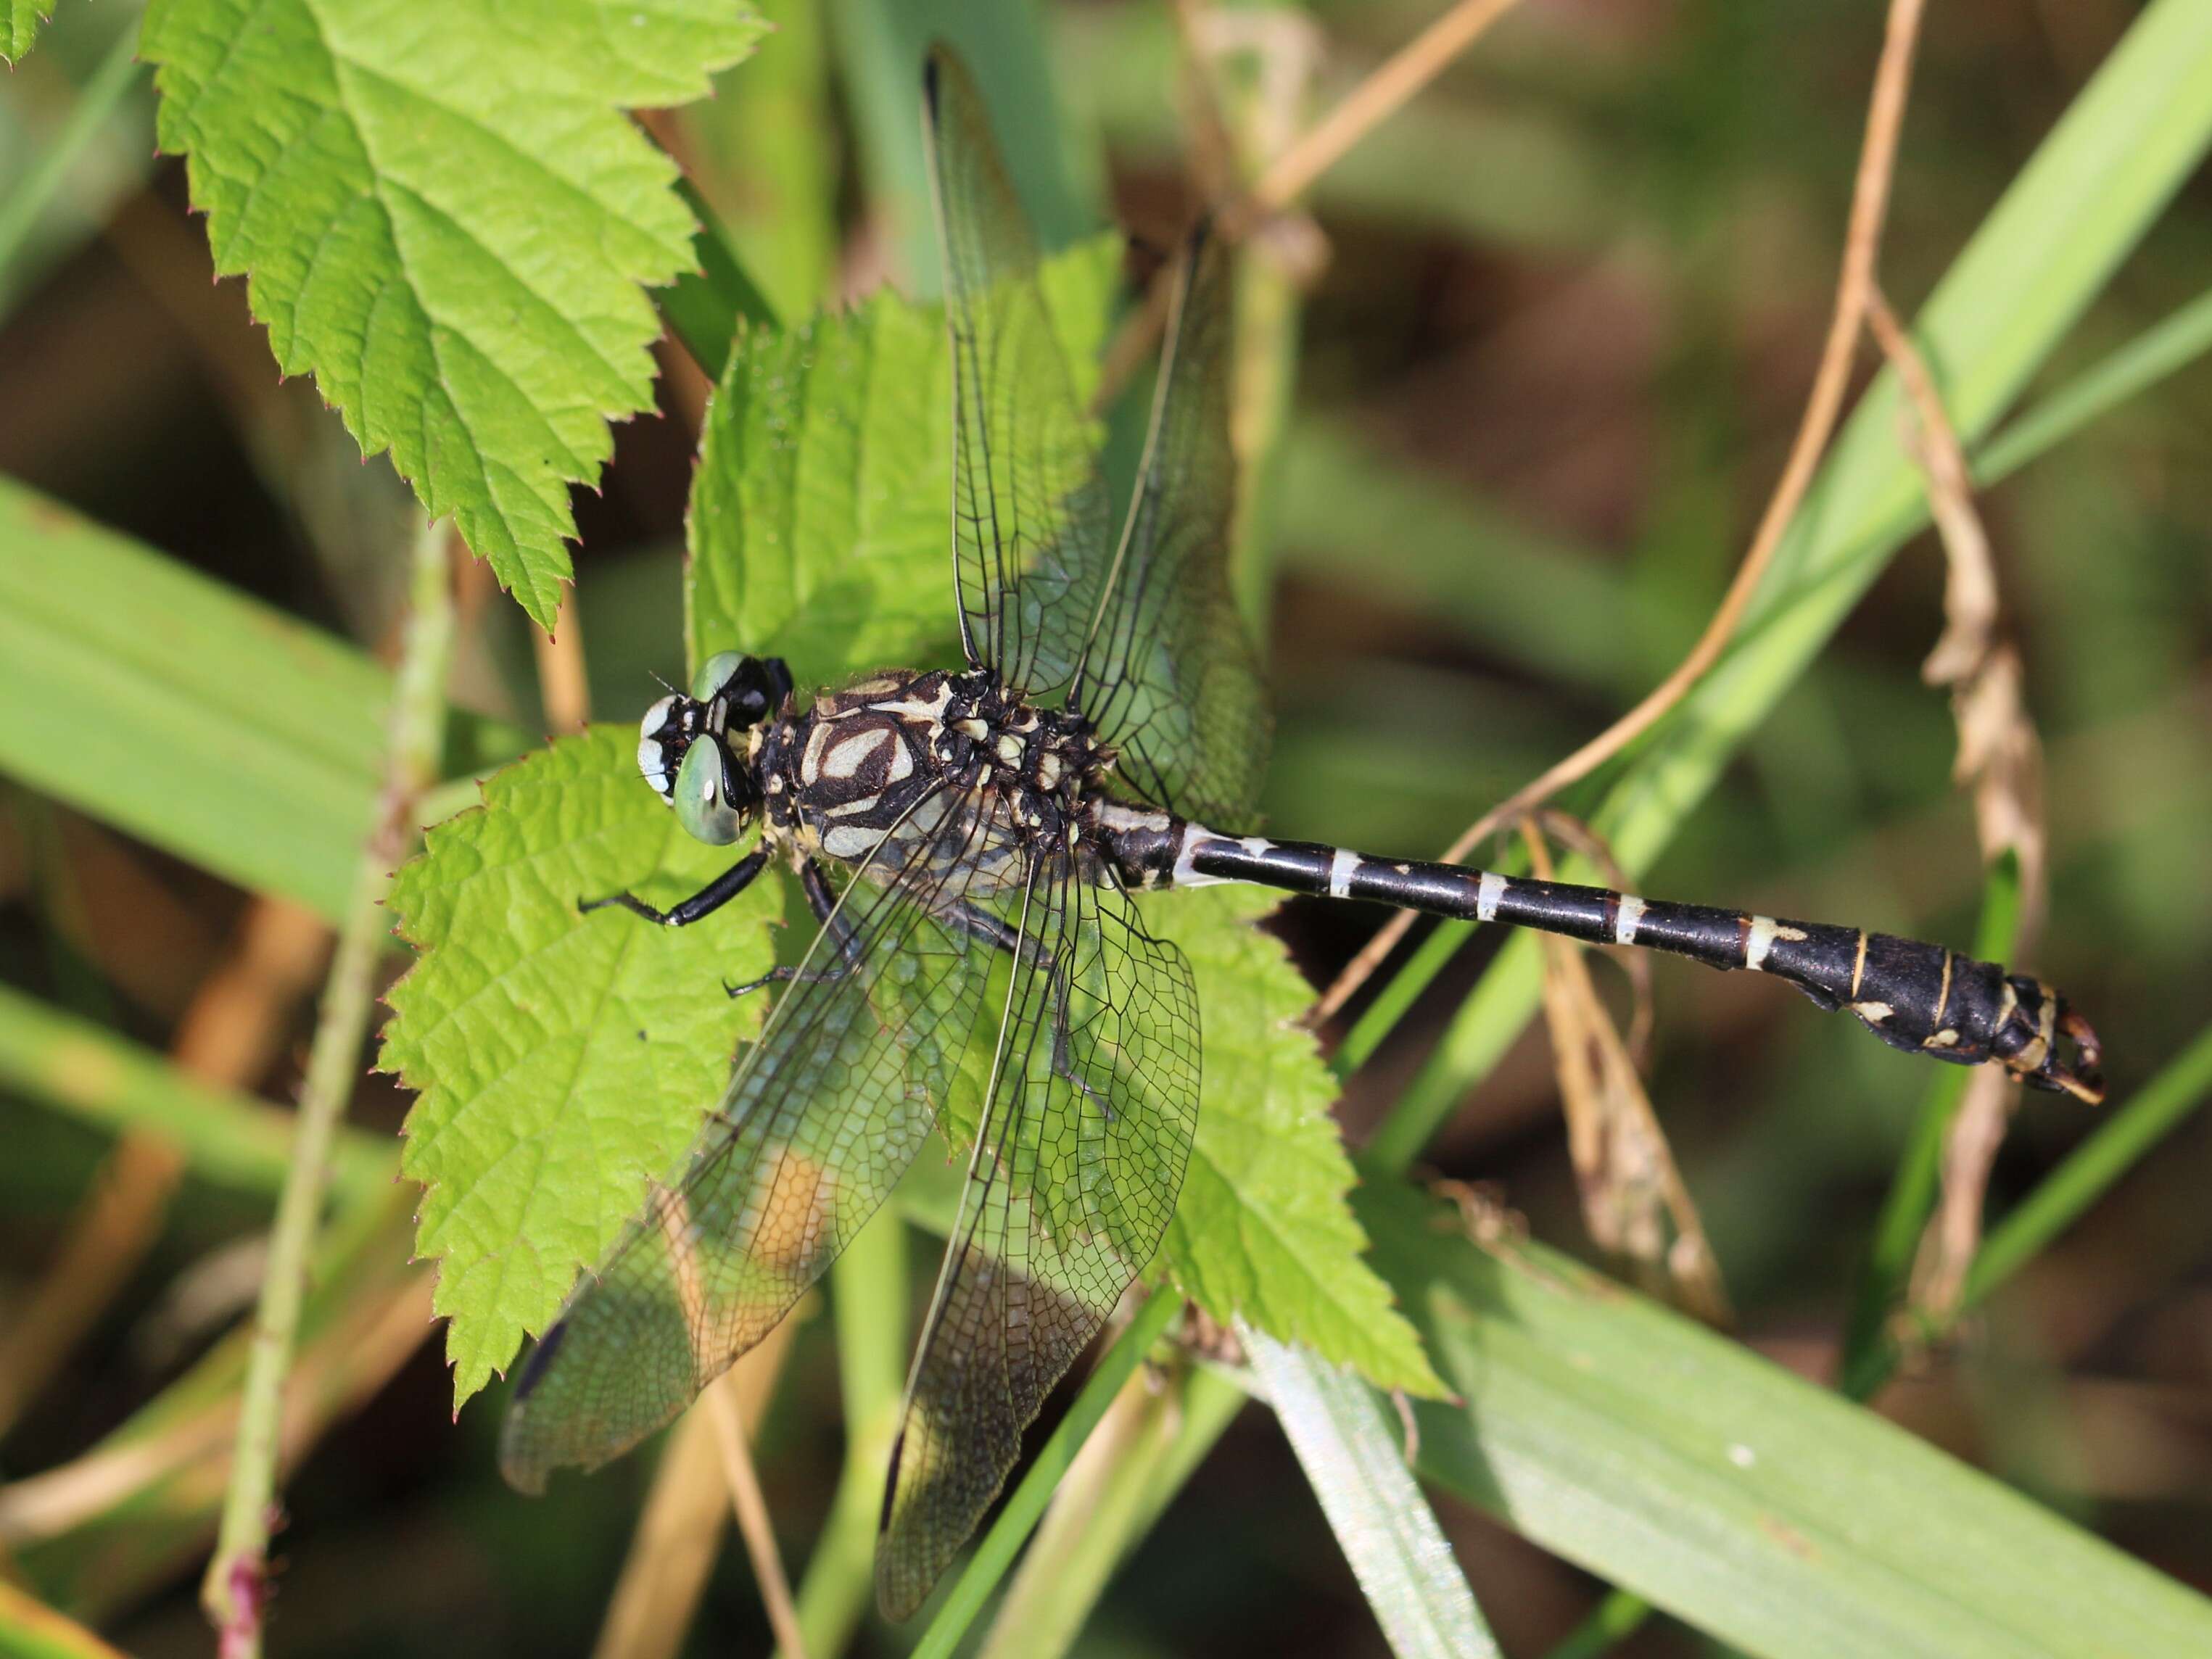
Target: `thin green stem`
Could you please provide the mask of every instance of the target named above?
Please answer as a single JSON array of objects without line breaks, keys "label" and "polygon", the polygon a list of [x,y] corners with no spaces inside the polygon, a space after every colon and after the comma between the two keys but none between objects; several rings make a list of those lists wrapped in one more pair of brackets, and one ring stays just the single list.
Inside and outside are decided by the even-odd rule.
[{"label": "thin green stem", "polygon": [[1330,1058],[1331,1067],[1340,1078],[1347,1078],[1365,1063],[1407,1013],[1414,1001],[1473,933],[1477,924],[1444,920],[1436,924],[1404,964],[1387,980],[1375,999],[1356,1020]]},{"label": "thin green stem", "polygon": [[1525,1027],[1540,967],[1534,935],[1521,933],[1510,939],[1484,973],[1438,1046],[1408,1085],[1361,1156],[1369,1168],[1401,1175],[1411,1166],[1436,1133],[1455,1112],[1470,1088],[1490,1071]]},{"label": "thin green stem", "polygon": [[1152,1527],[1251,1396],[1208,1366],[1184,1364],[1158,1389],[1140,1377],[1125,1382],[1112,1412],[1127,1413],[1132,1427],[1110,1446],[1110,1466],[1101,1468],[1086,1487],[1081,1478],[1100,1437],[1094,1434],[1072,1477],[1061,1483],[1037,1535],[1000,1607],[981,1659],[1018,1654],[1023,1659],[1053,1659],[1073,1649],[1122,1560]]},{"label": "thin green stem", "polygon": [[325,1179],[373,1010],[376,965],[390,940],[389,920],[381,902],[409,841],[414,799],[438,776],[445,713],[444,690],[454,631],[447,532],[425,520],[418,525],[412,556],[411,605],[389,717],[390,751],[377,824],[364,848],[319,1012],[298,1109],[296,1137],[271,1233],[218,1542],[202,1585],[203,1605],[220,1633],[224,1654],[246,1659],[258,1654],[278,1458],[282,1398],[297,1334],[310,1249],[322,1207]]},{"label": "thin green stem", "polygon": [[1182,1306],[1181,1297],[1165,1290],[1154,1291],[1100,1362],[1006,1504],[915,1650],[915,1659],[948,1659],[1019,1551],[1084,1442],[1152,1345],[1167,1332]]},{"label": "thin green stem", "polygon": [[[97,1025],[58,1011],[12,988],[0,985],[0,1082],[105,1130],[151,1133],[179,1148],[197,1174],[211,1181],[259,1192],[277,1193],[286,1180],[298,1129],[296,1119],[246,1095],[201,1083],[156,1054]],[[355,1197],[390,1181],[395,1165],[388,1146],[366,1133],[346,1130],[330,1149],[335,1179]]]},{"label": "thin green stem", "polygon": [[[1865,1376],[1870,1357],[1881,1346],[1889,1316],[1899,1300],[1940,1186],[1944,1145],[1971,1073],[1964,1068],[1946,1067],[1929,1079],[1911,1133],[1875,1229],[1840,1358],[1840,1389],[1850,1398],[1865,1399],[1857,1384]],[[2021,902],[2020,868],[2016,856],[2008,849],[1987,870],[1974,954],[1985,960],[2004,960],[2013,947]]]},{"label": "thin green stem", "polygon": [[12,291],[15,284],[15,264],[28,237],[69,177],[71,168],[137,76],[140,68],[136,54],[138,31],[133,24],[124,28],[91,76],[78,91],[65,120],[15,191],[0,205],[0,297]]}]

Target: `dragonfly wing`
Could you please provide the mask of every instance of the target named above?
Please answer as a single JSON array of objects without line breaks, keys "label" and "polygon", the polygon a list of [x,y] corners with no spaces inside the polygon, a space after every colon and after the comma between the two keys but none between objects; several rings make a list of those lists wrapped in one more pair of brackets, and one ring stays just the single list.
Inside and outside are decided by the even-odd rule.
[{"label": "dragonfly wing", "polygon": [[1200,1072],[1198,1007],[1188,963],[1173,944],[1152,939],[1121,892],[1044,872],[1028,896],[1018,924],[1024,943],[1009,992],[963,1200],[913,1372],[890,1476],[878,1560],[878,1604],[892,1620],[911,1614],[968,1537],[1017,1461],[1022,1436],[1053,1388],[1101,1329],[1127,1285],[1154,1256],[1175,1207],[1195,1128]]},{"label": "dragonfly wing", "polygon": [[[741,1053],[729,1087],[672,1181],[659,1186],[594,1273],[585,1276],[526,1360],[502,1434],[501,1464],[509,1481],[525,1491],[539,1491],[553,1468],[602,1465],[678,1415],[703,1387],[762,1337],[832,1261],[905,1171],[961,1073],[961,1048],[976,1024],[992,947],[941,921],[976,829],[974,814],[953,808],[888,884],[857,878],[769,1018],[760,1039]],[[848,921],[848,944],[840,951],[830,935]]]},{"label": "dragonfly wing", "polygon": [[1273,731],[1258,661],[1230,587],[1229,567],[1236,471],[1228,423],[1233,298],[1226,250],[1202,222],[1188,238],[1179,269],[1142,466],[1111,577],[1092,626],[1069,699],[1121,752],[1121,775],[1157,805],[1227,830],[1244,828],[1254,810]]},{"label": "dragonfly wing", "polygon": [[1076,400],[1068,365],[1041,295],[1036,240],[1006,176],[980,95],[961,61],[941,46],[932,52],[925,76],[926,128],[952,353],[955,573],[963,647],[971,665],[995,667],[1010,686],[1040,698],[1067,684],[1088,619],[1095,613],[1108,562],[1111,517],[1089,420]]}]

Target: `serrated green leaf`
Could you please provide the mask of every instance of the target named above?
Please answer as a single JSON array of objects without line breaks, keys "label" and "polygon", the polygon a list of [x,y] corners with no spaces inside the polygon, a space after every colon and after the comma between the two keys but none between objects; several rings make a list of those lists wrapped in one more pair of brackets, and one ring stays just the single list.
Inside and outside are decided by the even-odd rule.
[{"label": "serrated green leaf", "polygon": [[12,64],[17,63],[31,50],[41,24],[52,18],[54,0],[7,0],[4,26],[0,27],[0,59]]},{"label": "serrated green leaf", "polygon": [[520,11],[486,0],[423,7],[400,0],[155,0],[144,18],[141,53],[160,65],[159,144],[189,156],[191,201],[206,214],[216,272],[249,276],[251,304],[285,374],[312,372],[367,453],[387,450],[433,515],[454,514],[465,538],[541,625],[550,626],[569,568],[569,485],[592,481],[612,450],[608,421],[650,408],[656,316],[641,289],[691,267],[692,217],[671,190],[677,170],[620,112],[698,98],[711,72],[745,56],[764,26],[743,0],[543,0]]},{"label": "serrated green leaf", "polygon": [[1377,1385],[1438,1398],[1448,1394],[1388,1287],[1363,1259],[1368,1243],[1346,1199],[1357,1179],[1329,1110],[1337,1090],[1310,1034],[1297,1023],[1313,994],[1277,940],[1251,925],[1276,907],[1277,895],[1227,886],[1146,896],[1141,902],[1147,927],[1179,944],[1191,960],[1199,988],[1204,1048],[1201,1104],[1192,1160],[1164,1251],[1177,1285],[1211,1316],[1226,1325],[1240,1318],[1282,1341],[1302,1344],[1330,1362],[1351,1366]]},{"label": "serrated green leaf", "polygon": [[427,1188],[418,1217],[417,1252],[441,1259],[434,1310],[447,1317],[458,1406],[512,1359],[525,1333],[543,1330],[582,1268],[593,1262],[642,1202],[647,1182],[672,1170],[726,1083],[735,1044],[758,1025],[763,1000],[725,997],[722,981],[757,976],[774,961],[765,923],[781,917],[781,882],[763,878],[707,921],[683,930],[658,929],[619,909],[579,914],[576,899],[628,890],[665,906],[729,866],[732,853],[693,841],[636,775],[632,732],[606,726],[557,743],[495,775],[482,806],[430,831],[425,852],[398,872],[391,902],[422,960],[393,989],[381,1061],[420,1093],[407,1121],[403,1172]]},{"label": "serrated green leaf", "polygon": [[[695,662],[721,650],[772,651],[788,659],[802,684],[826,683],[884,665],[924,666],[940,657],[955,635],[950,547],[951,435],[949,356],[941,312],[884,291],[854,309],[787,329],[748,328],[738,334],[707,420],[690,511],[689,638]],[[1041,283],[1081,399],[1092,394],[1119,267],[1119,239],[1100,235],[1045,261]]]}]

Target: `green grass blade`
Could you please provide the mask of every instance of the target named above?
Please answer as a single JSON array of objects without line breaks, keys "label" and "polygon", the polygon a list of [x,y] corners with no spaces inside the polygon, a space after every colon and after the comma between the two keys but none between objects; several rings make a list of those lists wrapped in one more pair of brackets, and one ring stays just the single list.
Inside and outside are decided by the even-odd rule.
[{"label": "green grass blade", "polygon": [[[0,984],[0,1083],[102,1129],[152,1133],[178,1147],[196,1175],[212,1182],[272,1195],[282,1186],[289,1163],[294,1128],[292,1115],[249,1096],[198,1082],[156,1054],[101,1028],[56,1010]],[[380,1137],[348,1130],[337,1140],[333,1160],[335,1180],[351,1200],[391,1181],[396,1171],[395,1148]]]},{"label": "green grass blade", "polygon": [[68,181],[81,152],[94,139],[139,74],[136,27],[126,26],[76,95],[62,128],[41,150],[38,161],[0,204],[0,297],[20,291],[23,285],[16,259],[43,214]]},{"label": "green grass blade", "polygon": [[2009,474],[2090,422],[2143,392],[2212,349],[2212,291],[2191,301],[2046,396],[1994,436],[1972,462],[1976,480],[1986,485]]},{"label": "green grass blade", "polygon": [[1488,1253],[1443,1224],[1446,1212],[1397,1182],[1376,1182],[1361,1207],[1384,1268],[1465,1403],[1419,1406],[1421,1472],[1538,1543],[1735,1646],[1781,1659],[1866,1655],[2177,1654],[2212,1650],[2212,1602],[1899,1428],[1538,1245]]},{"label": "green grass blade", "polygon": [[1445,1537],[1404,1460],[1401,1430],[1369,1386],[1305,1352],[1243,1326],[1238,1337],[1394,1653],[1402,1659],[1497,1655],[1496,1646]]},{"label": "green grass blade", "polygon": [[[0,478],[0,772],[252,890],[283,894],[332,919],[343,913],[359,849],[373,820],[391,676],[361,651],[207,578],[19,484]],[[521,735],[497,722],[458,715],[447,733],[448,764],[463,773],[520,750]]]}]

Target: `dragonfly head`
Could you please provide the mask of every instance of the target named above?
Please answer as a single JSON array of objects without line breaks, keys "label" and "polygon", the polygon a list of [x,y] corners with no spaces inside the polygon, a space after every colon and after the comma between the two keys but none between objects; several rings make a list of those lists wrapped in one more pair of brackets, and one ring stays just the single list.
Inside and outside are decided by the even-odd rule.
[{"label": "dragonfly head", "polygon": [[750,760],[749,731],[776,713],[793,689],[788,670],[780,659],[761,659],[723,652],[702,663],[687,693],[672,693],[651,706],[641,720],[638,758],[641,771],[659,794],[674,808],[685,831],[710,844],[730,844],[739,839],[762,806],[762,792]]}]

